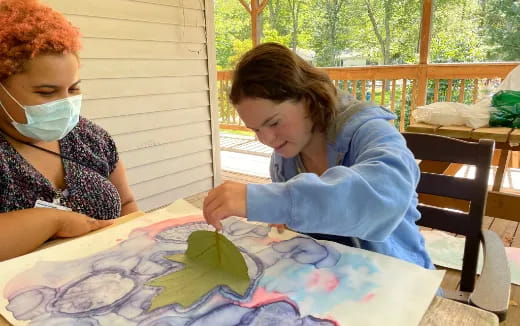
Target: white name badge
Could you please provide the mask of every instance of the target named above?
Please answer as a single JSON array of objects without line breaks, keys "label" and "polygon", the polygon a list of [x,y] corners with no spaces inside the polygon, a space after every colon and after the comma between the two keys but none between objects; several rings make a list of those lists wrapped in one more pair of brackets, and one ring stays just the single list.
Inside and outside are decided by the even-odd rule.
[{"label": "white name badge", "polygon": [[73,210],[65,206],[59,205],[54,203],[50,203],[42,200],[37,200],[34,207],[37,208],[50,208],[62,210],[67,211],[71,211]]}]

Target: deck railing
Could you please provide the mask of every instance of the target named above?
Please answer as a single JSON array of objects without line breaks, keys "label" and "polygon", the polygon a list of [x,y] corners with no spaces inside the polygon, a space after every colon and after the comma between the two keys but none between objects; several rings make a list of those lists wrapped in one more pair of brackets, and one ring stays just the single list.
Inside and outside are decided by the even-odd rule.
[{"label": "deck railing", "polygon": [[[395,126],[403,131],[411,121],[411,113],[417,106],[442,101],[450,101],[470,104],[476,102],[494,89],[506,75],[520,63],[512,63],[452,64],[435,64],[351,67],[335,68],[319,68],[328,74],[337,87],[353,95],[358,99],[370,101],[384,106],[396,113]],[[231,87],[232,71],[221,71],[217,72],[218,88],[219,117],[221,128],[248,130],[244,125],[228,100],[228,93]]]}]

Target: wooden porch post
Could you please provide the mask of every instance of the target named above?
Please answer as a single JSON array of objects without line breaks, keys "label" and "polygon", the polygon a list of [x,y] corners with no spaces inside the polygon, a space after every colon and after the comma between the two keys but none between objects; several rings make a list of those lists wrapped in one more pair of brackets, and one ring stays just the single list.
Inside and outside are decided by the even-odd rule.
[{"label": "wooden porch post", "polygon": [[266,6],[268,0],[251,0],[250,6],[243,0],[239,0],[244,7],[249,13],[251,17],[251,26],[252,44],[254,48],[258,44],[261,37],[261,24],[258,24],[259,13],[260,14]]},{"label": "wooden porch post", "polygon": [[426,95],[428,79],[427,72],[429,57],[431,34],[431,25],[433,10],[433,0],[423,0],[420,40],[419,51],[420,52],[419,63],[418,89],[416,106],[424,105],[426,102]]}]

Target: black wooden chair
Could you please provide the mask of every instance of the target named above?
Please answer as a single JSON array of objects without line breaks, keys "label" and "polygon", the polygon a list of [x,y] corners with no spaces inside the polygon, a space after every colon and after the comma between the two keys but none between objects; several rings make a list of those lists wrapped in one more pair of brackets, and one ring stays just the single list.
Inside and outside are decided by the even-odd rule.
[{"label": "black wooden chair", "polygon": [[[418,160],[447,162],[472,165],[476,166],[476,174],[474,179],[461,178],[440,174],[421,172],[421,178],[416,191],[420,194],[426,194],[469,201],[469,211],[465,212],[419,203],[418,208],[422,215],[417,224],[423,226],[445,231],[465,236],[465,244],[459,291],[444,290],[445,297],[473,305],[477,307],[497,314],[500,320],[504,320],[508,309],[510,289],[510,272],[507,259],[502,241],[495,232],[482,229],[482,222],[485,211],[488,187],[488,178],[494,147],[494,141],[484,139],[474,143],[437,135],[413,133],[403,133],[409,148]],[[476,283],[476,274],[480,243],[482,243],[484,258],[482,272]]]}]

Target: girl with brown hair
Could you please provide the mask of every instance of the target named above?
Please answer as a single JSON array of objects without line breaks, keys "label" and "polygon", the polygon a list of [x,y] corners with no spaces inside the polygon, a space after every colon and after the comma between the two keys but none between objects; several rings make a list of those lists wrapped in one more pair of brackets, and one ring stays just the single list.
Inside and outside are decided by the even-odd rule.
[{"label": "girl with brown hair", "polygon": [[236,67],[230,98],[244,123],[255,132],[261,142],[275,149],[270,164],[272,184],[244,184],[227,182],[212,190],[205,199],[203,212],[207,222],[218,229],[222,227],[221,220],[231,216],[245,217],[249,220],[275,224],[284,224],[295,231],[306,233],[318,239],[330,240],[396,257],[427,268],[434,268],[424,246],[424,241],[415,222],[419,217],[416,188],[419,177],[419,169],[402,136],[389,122],[395,118],[394,114],[380,106],[361,102],[335,88],[328,76],[310,65],[287,48],[276,43],[265,43],[247,52]]}]

